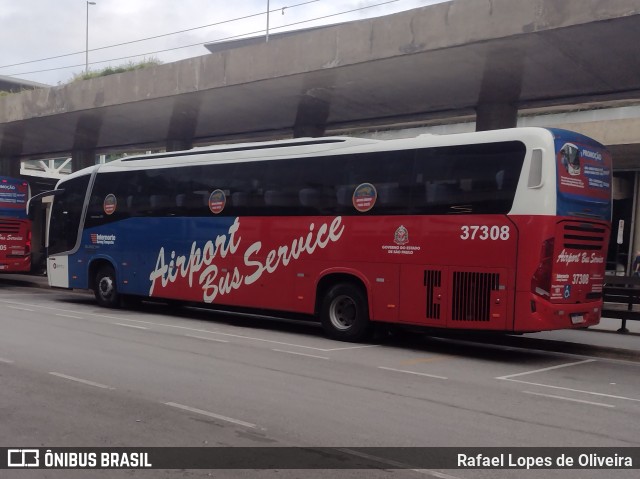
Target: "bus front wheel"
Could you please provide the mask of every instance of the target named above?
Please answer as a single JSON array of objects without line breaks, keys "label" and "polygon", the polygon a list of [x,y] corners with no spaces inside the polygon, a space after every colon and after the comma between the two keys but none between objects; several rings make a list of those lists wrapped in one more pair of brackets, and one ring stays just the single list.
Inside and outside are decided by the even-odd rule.
[{"label": "bus front wheel", "polygon": [[350,283],[339,283],[329,289],[322,302],[321,317],[322,326],[327,334],[334,339],[345,341],[360,341],[365,339],[370,335],[371,329],[366,295],[360,287]]},{"label": "bus front wheel", "polygon": [[120,300],[116,284],[115,272],[111,266],[104,266],[99,269],[95,279],[94,294],[99,305],[104,307],[115,308],[120,305]]}]

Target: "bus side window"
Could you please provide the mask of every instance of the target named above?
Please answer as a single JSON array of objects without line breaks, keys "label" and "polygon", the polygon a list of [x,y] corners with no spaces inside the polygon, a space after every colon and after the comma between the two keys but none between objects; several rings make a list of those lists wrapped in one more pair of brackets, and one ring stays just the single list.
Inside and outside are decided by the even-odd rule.
[{"label": "bus side window", "polygon": [[152,215],[157,216],[164,216],[170,214],[170,210],[174,210],[175,215],[174,201],[171,201],[168,195],[161,195],[155,194],[150,196],[149,201],[150,209]]},{"label": "bus side window", "polygon": [[378,185],[378,198],[381,207],[392,208],[396,208],[400,207],[404,204],[407,199],[402,197],[404,196],[400,187],[397,183],[387,183],[385,184]]},{"label": "bus side window", "polygon": [[197,192],[191,192],[178,194],[175,200],[179,215],[188,216],[197,216],[205,211],[205,208],[208,204],[208,192],[199,191]]},{"label": "bus side window", "polygon": [[299,193],[299,200],[301,205],[308,208],[317,209],[320,205],[320,191],[316,188],[302,188]]}]

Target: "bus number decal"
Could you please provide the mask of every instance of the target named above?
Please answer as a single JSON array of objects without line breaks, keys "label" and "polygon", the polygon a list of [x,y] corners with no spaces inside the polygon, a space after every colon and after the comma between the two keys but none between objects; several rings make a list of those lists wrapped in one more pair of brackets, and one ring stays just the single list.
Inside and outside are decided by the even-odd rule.
[{"label": "bus number decal", "polygon": [[573,274],[573,284],[582,285],[590,284],[589,283],[589,274]]},{"label": "bus number decal", "polygon": [[499,240],[504,241],[509,240],[510,236],[510,227],[506,225],[502,226],[495,225],[491,226],[485,225],[462,225],[460,237],[463,240],[480,240],[484,241],[488,240],[497,241]]}]

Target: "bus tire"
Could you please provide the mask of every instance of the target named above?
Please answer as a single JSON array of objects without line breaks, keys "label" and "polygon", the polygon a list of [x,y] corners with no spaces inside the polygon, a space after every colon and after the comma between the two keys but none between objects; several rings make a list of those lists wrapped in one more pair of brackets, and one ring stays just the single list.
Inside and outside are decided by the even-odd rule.
[{"label": "bus tire", "polygon": [[117,290],[116,278],[114,269],[110,265],[106,265],[99,268],[95,278],[94,294],[97,301],[100,306],[111,308],[116,308],[120,306],[120,296]]},{"label": "bus tire", "polygon": [[320,313],[322,326],[328,336],[341,341],[361,341],[369,337],[372,329],[369,317],[367,298],[361,287],[351,283],[339,283],[330,288],[323,299]]}]

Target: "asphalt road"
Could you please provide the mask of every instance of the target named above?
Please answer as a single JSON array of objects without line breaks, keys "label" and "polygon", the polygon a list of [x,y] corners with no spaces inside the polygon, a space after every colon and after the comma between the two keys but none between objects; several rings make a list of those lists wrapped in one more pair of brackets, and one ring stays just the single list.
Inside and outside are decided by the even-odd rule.
[{"label": "asphalt road", "polygon": [[[640,354],[614,354],[619,349],[603,347],[601,338],[586,346],[553,341],[551,337],[502,338],[496,343],[485,337],[416,337],[409,339],[389,339],[367,344],[342,343],[326,339],[317,325],[232,316],[204,310],[147,304],[135,310],[106,310],[98,307],[88,293],[48,290],[39,279],[34,281],[1,276],[0,281],[0,447],[161,446],[337,446],[346,448],[372,446],[522,447],[639,447],[640,443]],[[637,477],[637,471],[559,470],[510,471],[506,470],[390,470],[379,471],[331,471],[331,477],[548,478]],[[327,477],[326,471],[153,471],[0,471],[0,477]]]}]

